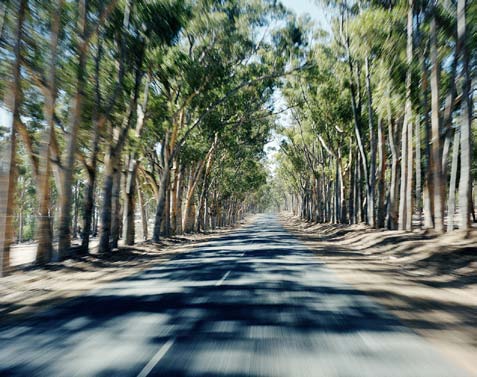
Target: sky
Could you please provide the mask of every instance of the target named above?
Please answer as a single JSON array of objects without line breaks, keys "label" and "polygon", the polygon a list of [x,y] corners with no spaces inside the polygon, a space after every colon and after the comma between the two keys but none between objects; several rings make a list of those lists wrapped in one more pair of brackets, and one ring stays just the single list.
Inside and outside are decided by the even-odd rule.
[{"label": "sky", "polygon": [[288,8],[294,11],[298,15],[309,14],[314,21],[325,30],[330,31],[330,26],[329,17],[326,16],[321,5],[317,5],[316,0],[281,0],[282,3]]},{"label": "sky", "polygon": [[5,108],[0,105],[0,126],[10,128],[11,118],[11,113],[5,109]]},{"label": "sky", "polygon": [[[331,28],[330,17],[325,15],[324,8],[314,0],[281,0],[283,5],[295,12],[298,16],[302,16],[308,14],[317,25],[326,31],[331,32]],[[274,155],[279,148],[282,137],[274,132],[272,132],[271,140],[264,147],[267,157],[268,164],[271,174],[274,175],[276,167],[276,163],[274,157]],[[286,105],[280,93],[275,94],[276,102],[276,107],[275,112],[286,106]],[[284,113],[280,118],[279,123],[286,126],[289,121],[288,113]]]}]

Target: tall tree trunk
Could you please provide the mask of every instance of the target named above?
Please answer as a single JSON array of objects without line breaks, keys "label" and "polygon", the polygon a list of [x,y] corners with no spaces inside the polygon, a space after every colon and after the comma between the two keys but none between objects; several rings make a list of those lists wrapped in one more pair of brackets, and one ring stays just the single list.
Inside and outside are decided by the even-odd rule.
[{"label": "tall tree trunk", "polygon": [[[83,216],[84,226],[84,236],[82,242],[82,252],[88,252],[91,229],[91,216],[95,214],[95,209],[94,196],[96,189],[97,156],[99,151],[100,132],[105,123],[111,121],[111,116],[115,104],[122,90],[124,81],[125,71],[124,67],[126,58],[125,54],[126,46],[126,39],[125,35],[129,26],[130,16],[131,0],[126,0],[125,5],[122,28],[122,34],[120,45],[120,49],[118,69],[118,77],[111,95],[103,113],[100,113],[101,103],[102,103],[100,85],[100,65],[102,58],[103,51],[102,36],[98,37],[97,53],[95,57],[95,99],[93,109],[93,135],[91,151],[91,162],[87,167],[89,178],[88,176],[87,191]],[[96,213],[92,234],[97,234],[98,214]],[[138,72],[136,72],[136,84],[138,79]],[[98,25],[97,30],[101,30],[101,25]],[[115,7],[110,7],[111,11]],[[114,5],[113,2],[109,5]]]},{"label": "tall tree trunk", "polygon": [[171,203],[171,194],[170,179],[166,190],[166,196],[164,214],[163,231],[163,235],[165,236],[169,236],[170,234],[170,223]]},{"label": "tall tree trunk", "polygon": [[53,259],[53,241],[52,226],[50,216],[50,172],[51,168],[50,163],[50,147],[54,130],[54,116],[57,91],[56,78],[58,41],[61,24],[61,13],[63,2],[59,0],[52,9],[51,16],[50,47],[50,67],[48,81],[49,90],[45,100],[44,112],[46,123],[46,129],[43,138],[40,153],[41,157],[38,164],[38,172],[37,176],[38,188],[39,221],[37,231],[37,236],[38,244],[36,254],[36,263],[41,264],[47,263]]},{"label": "tall tree trunk", "polygon": [[[195,218],[192,212],[194,194],[200,179],[203,174],[204,169],[205,165],[205,161],[201,160],[197,165],[195,172],[192,175],[192,170],[189,180],[189,186],[187,191],[184,211],[183,222],[182,226],[185,233],[191,232],[194,228],[194,222]],[[214,145],[209,150],[205,160],[208,160],[208,158],[213,151]]]},{"label": "tall tree trunk", "polygon": [[356,201],[355,208],[357,209],[356,216],[356,223],[360,223],[364,221],[363,205],[362,200],[362,189],[361,168],[362,164],[361,163],[361,156],[358,150],[357,154],[356,165],[355,164],[356,170],[356,197],[355,195]]},{"label": "tall tree trunk", "polygon": [[366,56],[365,62],[366,74],[366,83],[368,102],[368,118],[369,128],[370,150],[370,166],[367,190],[367,206],[368,222],[371,227],[376,227],[375,202],[376,171],[376,135],[374,131],[373,116],[371,83],[370,62],[369,56]]},{"label": "tall tree trunk", "polygon": [[[145,241],[148,239],[148,220],[147,216],[146,211],[143,194],[142,189],[138,190],[138,198],[140,210],[141,217],[142,231],[142,240]],[[136,176],[136,185],[137,187],[141,187],[141,183],[138,176]]]},{"label": "tall tree trunk", "polygon": [[386,164],[385,139],[383,127],[383,123],[381,117],[378,120],[378,141],[377,145],[378,163],[378,191],[377,214],[377,228],[384,228],[385,224],[385,186]]},{"label": "tall tree trunk", "polygon": [[389,108],[388,130],[389,138],[388,136],[391,153],[391,179],[389,191],[388,205],[387,208],[388,212],[387,217],[387,228],[391,230],[397,229],[398,225],[398,204],[397,195],[399,188],[398,180],[399,170],[399,166],[398,162],[399,158],[396,140],[396,133],[394,129],[395,124],[392,118],[391,112]]},{"label": "tall tree trunk", "polygon": [[110,145],[105,157],[103,196],[103,205],[101,219],[101,231],[99,249],[99,253],[106,253],[111,251],[111,248],[117,248],[121,225],[120,214],[120,206],[119,202],[121,187],[121,154],[129,131],[133,121],[134,115],[137,111],[137,104],[139,93],[139,89],[142,77],[142,72],[139,67],[136,67],[135,78],[135,84],[131,94],[125,117],[122,122],[121,126],[111,127],[109,134],[113,133],[113,141]]},{"label": "tall tree trunk", "polygon": [[200,232],[205,226],[205,218],[204,220],[205,212],[205,208],[204,208],[207,195],[207,191],[209,186],[208,178],[211,172],[215,150],[218,144],[218,135],[216,132],[214,139],[214,141],[208,153],[206,160],[205,168],[203,176],[202,188],[199,197],[199,202],[196,221],[197,231]]},{"label": "tall tree trunk", "polygon": [[10,145],[7,151],[6,170],[0,164],[0,183],[1,197],[7,200],[1,200],[0,209],[0,276],[7,275],[10,271],[10,246],[14,238],[14,230],[13,221],[15,201],[16,181],[16,134],[20,117],[20,107],[22,99],[21,82],[21,49],[24,27],[24,22],[27,6],[27,0],[20,0],[17,14],[13,64],[12,73],[13,80],[11,90],[12,106],[11,104],[12,115],[11,134]]},{"label": "tall tree trunk", "polygon": [[110,146],[109,150],[105,157],[104,168],[103,198],[103,202],[101,214],[101,226],[99,246],[99,253],[107,253],[111,251],[111,245],[110,241],[111,237],[112,205],[112,198],[115,157],[114,155],[113,146]]},{"label": "tall tree trunk", "polygon": [[166,158],[166,163],[163,169],[159,187],[159,193],[157,206],[156,210],[154,227],[153,234],[153,242],[160,242],[161,233],[161,229],[164,216],[165,205],[166,197],[166,191],[169,184],[170,174],[170,162]]},{"label": "tall tree trunk", "polygon": [[472,109],[471,86],[471,78],[469,64],[470,57],[469,44],[466,34],[466,12],[467,0],[458,0],[457,8],[458,38],[462,44],[462,73],[463,77],[462,84],[462,101],[461,128],[461,163],[459,187],[459,228],[464,231],[468,231],[470,227],[470,219],[469,215],[470,211],[471,195],[471,167],[472,159],[471,148]]},{"label": "tall tree trunk", "polygon": [[86,76],[86,58],[87,50],[86,33],[87,11],[87,0],[80,0],[78,3],[78,37],[79,41],[78,56],[78,63],[76,73],[76,91],[72,103],[71,117],[69,131],[68,135],[66,152],[63,169],[62,186],[62,194],[59,199],[59,203],[60,209],[58,235],[59,240],[58,247],[58,253],[60,258],[67,256],[71,245],[71,221],[72,199],[72,193],[74,166],[76,159],[76,152],[78,133],[81,121],[82,106]]},{"label": "tall tree trunk", "polygon": [[472,216],[472,220],[475,224],[477,221],[477,216],[475,206],[477,202],[477,181],[475,178],[473,181],[471,192],[471,198],[470,209]]},{"label": "tall tree trunk", "polygon": [[125,245],[133,245],[135,241],[135,226],[134,222],[135,218],[135,199],[136,187],[137,165],[137,160],[131,156],[130,157],[127,166],[125,189],[123,203],[124,203],[123,216],[123,240]]},{"label": "tall tree trunk", "polygon": [[[334,160],[334,195],[333,200],[334,208],[333,217],[333,221],[335,224],[339,222],[341,210],[340,209],[340,199],[339,194],[340,196],[339,177],[338,179],[339,173],[339,166],[338,159],[337,156]],[[330,166],[331,169],[333,169],[333,166]],[[310,219],[308,220],[312,220],[310,215]]]},{"label": "tall tree trunk", "polygon": [[95,84],[95,100],[93,106],[92,124],[93,126],[93,137],[91,143],[91,157],[89,166],[86,167],[87,173],[87,177],[85,201],[83,211],[83,233],[81,249],[83,253],[89,253],[89,243],[92,230],[92,225],[95,202],[95,197],[97,170],[97,158],[99,153],[100,133],[103,123],[100,121],[105,121],[105,119],[100,120],[100,111],[99,107],[101,102],[100,81],[100,65],[103,52],[103,48],[101,36],[98,39],[97,53],[95,57],[95,74],[94,78]]},{"label": "tall tree trunk", "polygon": [[176,160],[172,169],[174,173],[173,178],[171,192],[172,190],[171,202],[172,200],[171,207],[171,233],[175,235],[177,232],[177,202],[178,198],[177,197],[177,193],[179,182],[180,174],[179,169],[180,169],[178,161]]},{"label": "tall tree trunk", "polygon": [[406,89],[405,112],[403,125],[401,142],[402,146],[401,169],[401,178],[400,195],[398,229],[402,230],[411,230],[412,226],[412,200],[413,166],[412,113],[412,73],[413,51],[414,25],[413,21],[414,11],[414,0],[408,0],[407,27],[407,37],[406,60],[407,64],[406,83]]},{"label": "tall tree trunk", "polygon": [[459,154],[460,133],[458,130],[454,130],[454,139],[452,147],[453,148],[451,170],[451,174],[449,186],[449,191],[447,209],[448,207],[447,216],[447,231],[449,232],[454,230],[455,209],[456,199],[456,186],[458,166]]},{"label": "tall tree trunk", "polygon": [[425,133],[425,150],[424,168],[425,172],[424,177],[423,200],[424,223],[424,227],[429,229],[434,227],[434,199],[432,177],[432,170],[433,172],[432,164],[431,141],[431,123],[429,117],[430,109],[428,97],[428,71],[425,54],[421,54],[422,85],[421,86],[421,107],[423,115],[423,125]]},{"label": "tall tree trunk", "polygon": [[[20,197],[16,199],[18,200],[17,204],[18,220],[18,226],[17,241],[16,239],[17,244],[23,243],[24,225],[24,187],[22,187],[21,192]],[[24,185],[24,183],[23,182],[22,186]]]},{"label": "tall tree trunk", "polygon": [[349,152],[349,203],[348,207],[349,209],[349,223],[354,224],[356,219],[355,218],[355,204],[354,200],[356,192],[355,172],[355,162],[353,158],[354,153],[354,149],[352,145],[350,145]]},{"label": "tall tree trunk", "polygon": [[401,174],[400,180],[399,201],[398,230],[405,230],[407,211],[407,200],[406,196],[407,192],[407,184],[408,180],[407,178],[408,174],[407,170],[408,154],[408,139],[407,135],[408,127],[408,123],[405,118],[402,128],[401,139],[401,158],[400,162],[401,170],[400,168]]},{"label": "tall tree trunk", "polygon": [[73,207],[73,220],[72,227],[73,231],[72,234],[73,238],[77,238],[78,236],[78,226],[79,206],[79,182],[77,179],[74,186]]},{"label": "tall tree trunk", "polygon": [[182,203],[183,195],[185,170],[185,166],[181,164],[181,168],[180,168],[178,180],[177,193],[175,194],[176,198],[176,210],[175,208],[176,216],[176,234],[181,234],[183,233],[182,222]]},{"label": "tall tree trunk", "polygon": [[431,118],[432,130],[432,162],[434,194],[434,226],[437,232],[442,232],[444,229],[444,202],[445,198],[443,197],[444,185],[442,174],[441,155],[442,155],[441,144],[441,130],[440,107],[440,63],[438,55],[437,36],[437,13],[436,5],[433,5],[430,31],[431,35],[430,40],[430,55],[432,67],[431,72],[431,108],[432,114]]},{"label": "tall tree trunk", "polygon": [[421,159],[421,123],[418,121],[416,121],[415,126],[415,204],[417,217],[418,227],[420,228],[422,225],[422,189],[422,182]]},{"label": "tall tree trunk", "polygon": [[121,207],[120,203],[121,189],[121,160],[119,155],[115,161],[113,178],[112,199],[112,208],[111,231],[111,249],[115,249],[118,248],[118,242],[120,237],[121,215]]},{"label": "tall tree trunk", "polygon": [[[364,149],[363,140],[361,136],[360,125],[360,117],[356,100],[356,95],[353,82],[351,84],[351,98],[353,114],[354,124],[354,129],[360,156],[359,160],[362,166],[364,181],[364,185],[366,189],[366,195],[367,203],[370,203],[369,197],[369,193],[368,166],[367,157]],[[369,219],[367,212],[365,217],[364,215],[365,222],[368,223]],[[363,214],[361,204],[360,205],[360,212],[362,216]],[[361,175],[359,181],[359,187],[361,184]],[[352,64],[350,69],[352,70]],[[361,173],[359,168],[358,171]],[[361,198],[361,193],[359,195]]]},{"label": "tall tree trunk", "polygon": [[408,145],[407,159],[407,166],[406,201],[407,199],[406,208],[407,212],[406,217],[405,229],[409,231],[412,230],[413,210],[414,206],[413,185],[413,180],[414,176],[413,171],[414,164],[413,141],[413,125],[411,121],[408,125],[408,132],[407,136],[408,140],[407,147]]},{"label": "tall tree trunk", "polygon": [[[89,249],[89,244],[90,238],[92,231],[93,218],[94,208],[94,198],[96,182],[96,161],[91,169],[87,169],[87,173],[86,192],[84,205],[83,212],[83,231],[81,248],[81,252],[88,253]],[[98,159],[95,156],[94,160]]]},{"label": "tall tree trunk", "polygon": [[[355,72],[350,46],[350,37],[348,32],[345,28],[344,21],[344,17],[342,14],[341,31],[344,37],[347,57],[347,62],[349,70],[350,80],[351,101],[353,117],[354,129],[360,156],[360,162],[362,165],[363,170],[364,184],[366,189],[367,203],[369,203],[369,180],[367,154],[366,155],[361,134],[361,101],[360,78],[360,70],[358,65],[357,67],[356,84],[354,81]],[[359,209],[362,216],[362,208]],[[368,217],[366,215],[366,221],[368,221]],[[359,180],[361,182],[361,176]],[[358,186],[360,186],[359,182]],[[359,196],[361,196],[360,192]]]},{"label": "tall tree trunk", "polygon": [[[124,207],[123,230],[123,237],[125,245],[130,245],[134,244],[135,226],[134,218],[135,212],[135,199],[136,189],[135,185],[139,161],[138,160],[138,146],[136,146],[130,155],[127,167],[126,178],[126,189],[124,193]],[[145,112],[147,108],[149,87],[149,75],[147,75],[144,87],[143,101],[141,105],[138,104],[136,111],[136,118],[135,135],[137,139],[140,139],[143,129]],[[140,84],[140,75],[138,84],[137,82],[137,88]]]},{"label": "tall tree trunk", "polygon": [[198,208],[196,220],[196,232],[200,232],[205,229],[205,205],[207,194],[208,184],[208,177],[207,173],[204,173],[203,181],[202,183],[202,187],[200,191]]},{"label": "tall tree trunk", "polygon": [[344,181],[344,177],[345,171],[344,173],[342,166],[341,153],[340,151],[338,152],[339,158],[339,164],[338,166],[339,170],[338,175],[340,191],[339,193],[340,207],[340,223],[344,224],[347,223],[347,213],[346,204],[345,193],[346,189]]},{"label": "tall tree trunk", "polygon": [[184,208],[184,212],[182,222],[182,228],[184,233],[188,233],[192,231],[192,215],[193,195],[195,190],[193,177],[192,172],[189,177],[189,181]]}]

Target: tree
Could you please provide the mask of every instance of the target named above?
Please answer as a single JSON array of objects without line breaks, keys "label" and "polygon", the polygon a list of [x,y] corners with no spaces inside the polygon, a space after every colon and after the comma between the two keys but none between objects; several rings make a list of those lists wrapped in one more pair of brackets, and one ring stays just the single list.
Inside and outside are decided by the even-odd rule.
[{"label": "tree", "polygon": [[14,231],[13,224],[15,204],[14,201],[16,182],[16,150],[17,144],[16,137],[18,125],[21,121],[20,116],[20,108],[22,99],[21,78],[21,61],[22,47],[24,35],[24,22],[28,4],[26,0],[20,0],[18,4],[17,14],[15,26],[15,30],[12,67],[10,97],[12,102],[10,105],[12,115],[10,129],[10,144],[7,154],[7,166],[2,166],[0,180],[1,196],[7,200],[2,201],[0,216],[0,277],[8,273],[10,269],[10,246],[14,238]]}]

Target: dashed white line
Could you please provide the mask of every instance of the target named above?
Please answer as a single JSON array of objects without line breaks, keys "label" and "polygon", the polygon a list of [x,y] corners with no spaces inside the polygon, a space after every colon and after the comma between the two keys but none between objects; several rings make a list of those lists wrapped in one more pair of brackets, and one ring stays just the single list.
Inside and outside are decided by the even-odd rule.
[{"label": "dashed white line", "polygon": [[171,348],[174,343],[174,339],[170,339],[162,346],[146,365],[137,376],[138,377],[147,377],[152,370],[166,354],[170,348]]},{"label": "dashed white line", "polygon": [[224,282],[231,272],[231,270],[229,270],[229,271],[225,273],[223,277],[218,281],[216,282],[215,286],[220,286]]}]

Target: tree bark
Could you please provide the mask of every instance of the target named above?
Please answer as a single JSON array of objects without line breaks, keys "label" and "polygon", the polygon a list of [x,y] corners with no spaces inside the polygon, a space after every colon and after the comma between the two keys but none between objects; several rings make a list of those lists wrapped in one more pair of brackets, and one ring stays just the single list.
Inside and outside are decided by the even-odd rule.
[{"label": "tree bark", "polygon": [[131,94],[125,117],[120,127],[114,127],[109,133],[113,135],[113,141],[109,147],[105,157],[105,165],[103,193],[103,205],[101,219],[101,229],[99,249],[99,253],[106,253],[111,251],[111,248],[117,248],[121,225],[119,200],[120,196],[121,174],[120,168],[121,164],[121,155],[127,136],[132,124],[137,105],[140,84],[143,74],[139,66],[136,66],[135,78],[135,82],[133,90]]},{"label": "tree bark", "polygon": [[413,127],[412,120],[412,73],[413,51],[414,25],[413,27],[414,5],[414,0],[408,0],[407,27],[407,36],[406,61],[407,65],[406,82],[406,90],[405,111],[401,141],[402,145],[401,168],[401,177],[400,196],[399,211],[398,228],[401,230],[412,230],[412,209],[413,161],[413,148],[412,131]]},{"label": "tree bark", "polygon": [[114,166],[113,146],[110,146],[110,149],[105,158],[103,193],[103,202],[101,214],[101,225],[99,247],[99,253],[107,253],[111,251],[111,246],[110,242],[111,234],[112,208],[112,194],[113,188]]},{"label": "tree bark", "polygon": [[419,121],[416,121],[415,126],[415,203],[417,218],[417,222],[419,229],[422,225],[422,181],[421,158],[421,125]]},{"label": "tree bark", "polygon": [[178,161],[176,160],[173,167],[173,178],[171,190],[172,193],[171,198],[172,203],[171,204],[171,233],[175,235],[177,232],[177,199],[178,201],[177,194],[179,182],[180,174],[179,168],[180,169]]},{"label": "tree bark", "polygon": [[368,222],[371,227],[376,228],[375,199],[376,173],[376,135],[374,131],[373,118],[372,98],[370,64],[370,59],[367,55],[365,60],[366,76],[366,83],[368,102],[368,118],[369,128],[370,150],[370,166],[367,190],[367,206]]},{"label": "tree bark", "polygon": [[100,64],[102,59],[103,49],[101,35],[98,39],[97,53],[95,57],[95,74],[94,78],[95,84],[95,101],[93,105],[93,113],[92,117],[93,131],[93,137],[91,143],[91,157],[89,166],[86,167],[87,175],[87,179],[85,201],[83,211],[83,233],[81,249],[83,253],[89,253],[89,243],[92,230],[92,224],[95,201],[96,180],[97,172],[97,159],[99,151],[99,146],[102,126],[106,120],[104,117],[100,120],[100,111],[99,107],[101,103],[100,80]]},{"label": "tree bark", "polygon": [[183,233],[182,222],[182,206],[183,194],[184,184],[185,168],[182,164],[179,172],[178,183],[178,184],[176,196],[176,210],[175,208],[176,216],[176,234],[181,234]]},{"label": "tree bark", "polygon": [[7,153],[7,162],[4,169],[1,165],[0,186],[2,197],[7,199],[1,201],[0,208],[0,276],[6,276],[10,271],[10,247],[13,241],[14,235],[14,230],[13,221],[15,202],[16,180],[16,134],[18,126],[20,122],[20,107],[22,99],[21,80],[21,49],[24,27],[24,23],[27,7],[27,0],[20,0],[17,14],[16,27],[15,43],[13,52],[14,56],[12,71],[13,82],[11,88],[11,97],[13,102],[11,106],[12,114],[10,147]]},{"label": "tree bark", "polygon": [[413,210],[414,206],[413,185],[413,180],[414,176],[413,171],[414,164],[413,141],[413,125],[411,121],[408,125],[408,132],[407,136],[408,140],[407,147],[408,145],[407,159],[407,166],[406,201],[407,199],[406,208],[407,212],[406,217],[405,229],[409,231],[412,230]]},{"label": "tree bark", "polygon": [[466,35],[466,12],[467,0],[458,0],[457,7],[458,38],[462,44],[462,71],[463,75],[462,86],[462,101],[461,128],[461,162],[459,188],[459,228],[464,231],[470,230],[470,219],[469,215],[470,211],[471,195],[471,167],[472,161],[471,144],[472,110],[471,85],[471,78],[469,64],[469,42]]},{"label": "tree bark", "polygon": [[356,189],[355,174],[355,162],[353,158],[354,154],[354,149],[351,142],[350,144],[349,153],[349,189],[350,193],[349,194],[349,203],[348,207],[349,215],[349,223],[353,225],[356,221],[355,216],[355,206],[354,208],[355,202]]},{"label": "tree bark", "polygon": [[54,116],[57,91],[56,79],[58,39],[60,31],[61,23],[60,19],[63,2],[59,0],[52,9],[51,16],[50,47],[50,66],[48,82],[49,89],[45,98],[44,113],[46,124],[46,129],[43,138],[40,153],[41,157],[38,164],[38,172],[37,176],[38,188],[39,221],[37,231],[37,236],[38,244],[36,254],[36,263],[41,264],[50,262],[53,258],[53,241],[52,226],[50,216],[50,172],[51,168],[50,163],[50,146],[52,141],[54,129]]},{"label": "tree bark", "polygon": [[454,226],[456,197],[456,186],[458,167],[459,153],[460,133],[458,130],[454,130],[454,138],[452,148],[453,148],[451,169],[451,173],[449,187],[449,191],[447,209],[448,207],[447,216],[447,231],[449,232],[454,230]]},{"label": "tree bark", "polygon": [[193,218],[192,214],[193,196],[201,174],[203,165],[203,161],[200,161],[194,174],[191,169],[189,177],[188,187],[186,195],[186,199],[184,208],[184,212],[182,224],[182,228],[184,233],[190,233],[193,229]]},{"label": "tree bark", "polygon": [[444,184],[442,174],[441,155],[442,157],[441,142],[441,130],[440,107],[440,62],[438,57],[437,34],[437,24],[436,5],[434,5],[432,11],[430,33],[431,33],[430,42],[430,55],[432,68],[431,71],[431,104],[432,144],[431,148],[432,154],[433,181],[434,191],[434,227],[437,232],[442,232],[444,229],[444,205],[443,188]]},{"label": "tree bark", "polygon": [[378,143],[377,147],[378,161],[378,191],[377,214],[377,228],[384,228],[385,224],[385,186],[386,164],[385,139],[383,127],[383,123],[381,117],[378,120]]},{"label": "tree bark", "polygon": [[396,139],[396,134],[394,128],[394,122],[392,118],[391,107],[389,103],[388,108],[388,133],[389,145],[391,152],[391,179],[388,197],[387,212],[387,228],[391,230],[397,229],[398,223],[397,195],[398,189],[398,181],[397,181],[399,165],[398,164],[399,157],[395,139]]},{"label": "tree bark", "polygon": [[431,123],[429,117],[430,109],[428,97],[428,71],[425,54],[421,54],[421,73],[422,77],[421,94],[421,110],[423,114],[423,125],[425,133],[425,150],[424,168],[425,172],[424,176],[423,199],[424,227],[429,229],[434,227],[434,205],[433,201],[434,197],[432,179],[432,170],[433,172],[432,164],[431,141]]},{"label": "tree bark", "polygon": [[135,226],[134,222],[135,208],[136,179],[137,171],[137,161],[132,155],[128,162],[127,167],[125,187],[124,197],[123,202],[124,202],[123,217],[123,240],[125,245],[133,245],[135,241]]},{"label": "tree bark", "polygon": [[87,0],[80,0],[78,4],[79,11],[78,22],[78,37],[79,41],[78,54],[78,60],[76,74],[76,91],[72,101],[71,117],[64,162],[62,182],[62,194],[59,199],[59,205],[60,209],[58,235],[59,240],[58,247],[58,251],[59,259],[68,256],[71,245],[71,221],[72,199],[72,193],[74,166],[76,159],[76,152],[78,133],[81,121],[82,106],[86,76],[86,58],[87,50],[86,33],[87,11]]},{"label": "tree bark", "polygon": [[[135,210],[136,179],[139,161],[138,160],[138,150],[139,146],[136,146],[131,154],[130,154],[127,168],[126,179],[126,189],[124,193],[124,207],[123,230],[123,238],[125,245],[134,245],[135,228],[135,224],[134,220]],[[135,137],[139,140],[142,134],[145,114],[147,108],[149,87],[149,76],[146,76],[146,81],[144,87],[143,101],[142,104],[137,106],[136,114],[137,114],[136,118]]]},{"label": "tree bark", "polygon": [[114,162],[115,163],[113,176],[112,199],[112,208],[111,231],[111,250],[118,248],[118,242],[120,237],[121,215],[121,206],[120,202],[121,188],[121,159],[118,155]]},{"label": "tree bark", "polygon": [[407,217],[407,200],[406,196],[407,192],[408,174],[407,170],[408,164],[408,139],[407,135],[408,127],[407,117],[405,115],[405,119],[402,126],[401,141],[401,158],[400,163],[401,169],[399,197],[399,204],[398,227],[399,230],[404,230],[406,225]]},{"label": "tree bark", "polygon": [[[142,232],[142,240],[145,241],[148,239],[148,220],[146,212],[143,194],[142,189],[138,190],[138,198],[141,216]],[[141,187],[139,177],[136,176],[136,185],[137,187]]]},{"label": "tree bark", "polygon": [[197,231],[205,230],[205,208],[204,208],[207,195],[207,191],[209,186],[208,178],[211,172],[213,162],[214,154],[216,148],[218,143],[218,135],[216,132],[215,136],[214,141],[210,150],[207,158],[204,172],[201,192],[199,198],[199,202],[196,221]]},{"label": "tree bark", "polygon": [[155,217],[155,221],[153,233],[153,242],[160,242],[161,232],[161,228],[164,215],[165,204],[166,196],[166,191],[169,183],[170,169],[170,162],[166,158],[166,163],[163,169],[159,189],[159,194],[157,207]]}]

